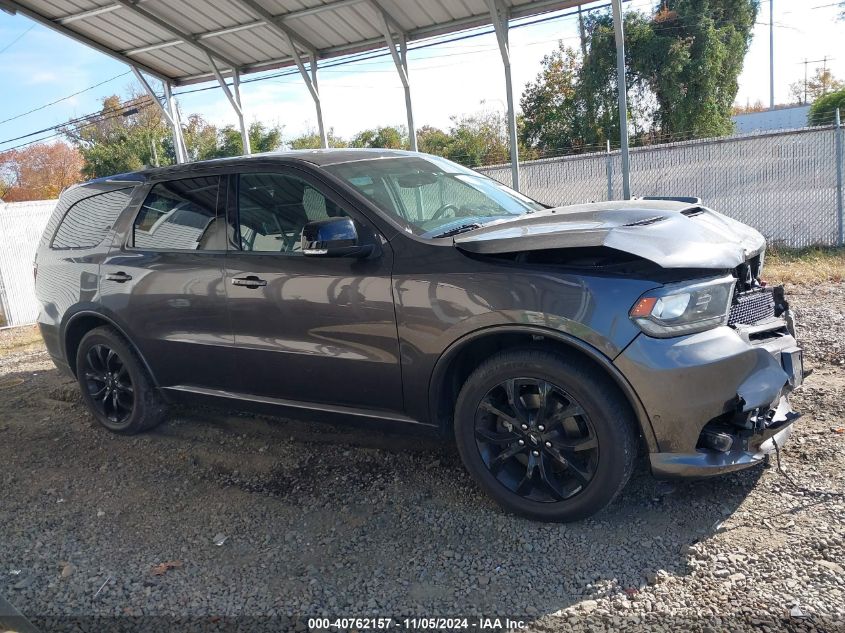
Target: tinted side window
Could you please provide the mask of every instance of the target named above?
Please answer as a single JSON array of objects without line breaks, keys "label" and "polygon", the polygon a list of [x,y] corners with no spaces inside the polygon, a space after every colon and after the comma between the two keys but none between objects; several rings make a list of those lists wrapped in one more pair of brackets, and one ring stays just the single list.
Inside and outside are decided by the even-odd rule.
[{"label": "tinted side window", "polygon": [[176,180],[157,184],[153,187],[142,205],[133,225],[133,247],[169,250],[226,250],[227,232],[225,218],[216,216],[219,191],[219,176],[207,177]]},{"label": "tinted side window", "polygon": [[238,193],[239,225],[241,248],[246,251],[296,253],[301,250],[300,238],[303,227],[309,222],[332,217],[340,217],[348,215],[315,188],[305,181],[296,177],[278,174],[244,174],[239,177]]},{"label": "tinted side window", "polygon": [[51,245],[52,249],[68,249],[91,248],[101,243],[131,198],[132,189],[124,189],[91,196],[79,201],[70,207],[61,222],[55,234]]}]

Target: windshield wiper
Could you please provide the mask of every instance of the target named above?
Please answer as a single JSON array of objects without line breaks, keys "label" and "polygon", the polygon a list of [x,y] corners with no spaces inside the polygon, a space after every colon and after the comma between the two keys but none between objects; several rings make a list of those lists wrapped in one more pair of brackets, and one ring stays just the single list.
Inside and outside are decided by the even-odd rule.
[{"label": "windshield wiper", "polygon": [[482,227],[482,224],[478,223],[467,223],[447,230],[441,233],[433,235],[432,239],[440,238],[449,237],[453,236],[457,234]]}]

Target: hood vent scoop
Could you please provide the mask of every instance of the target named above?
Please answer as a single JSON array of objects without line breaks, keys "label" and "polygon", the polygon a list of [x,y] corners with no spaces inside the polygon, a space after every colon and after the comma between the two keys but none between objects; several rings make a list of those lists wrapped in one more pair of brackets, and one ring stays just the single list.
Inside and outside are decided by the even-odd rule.
[{"label": "hood vent scoop", "polygon": [[689,208],[682,211],[681,210],[681,214],[688,217],[692,217],[700,215],[706,213],[703,209],[699,207],[692,207],[694,208]]},{"label": "hood vent scoop", "polygon": [[666,216],[656,216],[647,218],[633,222],[622,225],[627,227],[640,226],[645,226],[657,223],[666,219]]}]

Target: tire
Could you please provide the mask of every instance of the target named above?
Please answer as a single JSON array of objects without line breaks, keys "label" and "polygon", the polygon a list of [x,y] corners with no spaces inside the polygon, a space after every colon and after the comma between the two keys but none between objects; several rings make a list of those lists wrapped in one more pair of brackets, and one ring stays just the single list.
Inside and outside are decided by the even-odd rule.
[{"label": "tire", "polygon": [[628,403],[611,379],[599,370],[550,351],[519,349],[500,352],[483,363],[468,377],[457,398],[454,428],[457,446],[465,466],[478,485],[507,511],[541,521],[568,522],[591,516],[610,504],[631,477],[637,452],[636,421]]},{"label": "tire", "polygon": [[122,435],[132,435],[151,429],[162,422],[166,414],[166,408],[145,367],[138,355],[121,335],[113,327],[103,326],[90,331],[82,338],[77,352],[76,373],[83,400],[98,422],[111,431]]}]

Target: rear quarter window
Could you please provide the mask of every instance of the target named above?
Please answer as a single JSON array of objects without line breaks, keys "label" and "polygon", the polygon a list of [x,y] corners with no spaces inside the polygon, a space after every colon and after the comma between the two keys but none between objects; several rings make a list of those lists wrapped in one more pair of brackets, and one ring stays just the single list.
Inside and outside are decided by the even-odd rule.
[{"label": "rear quarter window", "polygon": [[91,248],[100,244],[105,238],[111,228],[129,202],[132,192],[132,187],[94,195],[83,199],[73,204],[64,215],[56,231],[51,244],[51,249],[58,250]]}]

